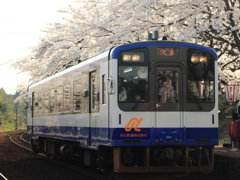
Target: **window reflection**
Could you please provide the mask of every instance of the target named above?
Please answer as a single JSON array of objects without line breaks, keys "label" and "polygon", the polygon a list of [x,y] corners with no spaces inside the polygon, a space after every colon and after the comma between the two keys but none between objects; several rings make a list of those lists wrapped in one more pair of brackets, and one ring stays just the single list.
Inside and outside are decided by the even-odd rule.
[{"label": "window reflection", "polygon": [[214,100],[214,81],[188,81],[189,97],[188,101],[198,101],[213,102]]}]

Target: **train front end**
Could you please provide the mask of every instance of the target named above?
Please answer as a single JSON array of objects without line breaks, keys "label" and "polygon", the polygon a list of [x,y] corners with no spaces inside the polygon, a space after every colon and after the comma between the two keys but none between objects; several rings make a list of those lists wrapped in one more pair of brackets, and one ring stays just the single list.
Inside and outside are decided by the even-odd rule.
[{"label": "train front end", "polygon": [[194,44],[164,41],[153,41],[126,45],[117,47],[111,51],[109,65],[109,99],[110,135],[113,148],[113,154],[114,172],[122,173],[133,172],[179,172],[200,171],[207,173],[213,170],[214,152],[214,146],[218,144],[218,110],[217,87],[217,54],[212,49]]}]

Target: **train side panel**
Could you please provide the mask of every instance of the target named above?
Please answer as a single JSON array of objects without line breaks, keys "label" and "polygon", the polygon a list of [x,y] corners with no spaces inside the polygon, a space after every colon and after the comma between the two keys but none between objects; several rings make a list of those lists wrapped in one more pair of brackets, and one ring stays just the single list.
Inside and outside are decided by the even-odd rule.
[{"label": "train side panel", "polygon": [[[28,132],[34,140],[40,137],[67,140],[79,142],[82,147],[91,147],[97,150],[99,144],[106,145],[110,144],[109,138],[108,109],[108,99],[106,86],[108,74],[108,65],[107,52],[105,55],[97,61],[94,59],[93,61],[83,62],[72,70],[71,67],[63,72],[44,81],[29,87],[28,95],[29,99],[29,103],[31,106],[28,110]],[[48,109],[51,103],[58,104],[52,107],[52,113]],[[81,97],[81,102],[76,103],[78,95]],[[55,90],[54,93],[51,97],[51,89]],[[91,87],[88,83],[92,80]],[[63,99],[58,102],[58,97]],[[44,93],[50,93],[47,95],[43,96]]]}]

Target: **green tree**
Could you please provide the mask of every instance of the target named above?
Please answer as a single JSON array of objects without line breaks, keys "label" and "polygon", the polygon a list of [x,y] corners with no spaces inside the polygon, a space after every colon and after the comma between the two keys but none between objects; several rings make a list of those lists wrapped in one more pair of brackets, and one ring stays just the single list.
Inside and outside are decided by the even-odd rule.
[{"label": "green tree", "polygon": [[[11,130],[15,130],[17,126],[19,130],[21,128],[22,129],[26,127],[26,111],[24,108],[24,99],[21,100],[14,103],[14,101],[20,94],[20,92],[18,91],[13,95],[7,95],[4,89],[0,89],[0,122],[1,132],[2,130],[6,131]],[[16,121],[17,119],[17,123]]]},{"label": "green tree", "polygon": [[[8,124],[13,124],[14,122],[14,114],[12,110],[14,106],[14,103],[12,97],[9,95],[7,95],[4,89],[0,89],[0,112],[1,116],[0,118],[2,123],[0,124],[3,124],[4,129],[10,125]],[[8,127],[7,129],[9,129]]]},{"label": "green tree", "polygon": [[0,89],[0,111],[5,118],[5,121],[10,121],[10,122],[12,121],[12,117],[13,115],[12,110],[14,105],[13,104],[13,98],[12,100],[11,96],[7,95],[5,91],[3,90],[5,89]]},{"label": "green tree", "polygon": [[25,99],[21,99],[17,101],[15,100],[21,95],[21,91],[17,91],[13,96],[12,94],[12,97],[15,101],[14,105],[14,109],[13,110],[16,116],[15,119],[17,119],[18,128],[24,128],[26,126],[27,120],[27,112],[24,107],[25,107]]}]

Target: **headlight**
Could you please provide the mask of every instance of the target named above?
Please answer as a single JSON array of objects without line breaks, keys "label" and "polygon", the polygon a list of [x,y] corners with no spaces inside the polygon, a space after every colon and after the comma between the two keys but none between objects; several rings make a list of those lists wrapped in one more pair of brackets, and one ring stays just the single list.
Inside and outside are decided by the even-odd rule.
[{"label": "headlight", "polygon": [[122,61],[129,62],[134,62],[136,63],[140,62],[144,62],[144,53],[140,52],[123,52],[122,57]]},{"label": "headlight", "polygon": [[131,59],[131,55],[124,55],[123,58],[124,61],[130,61]]},{"label": "headlight", "polygon": [[139,61],[140,60],[140,56],[138,55],[133,55],[132,58],[133,61]]},{"label": "headlight", "polygon": [[194,55],[192,56],[191,57],[191,62],[193,63],[197,63],[199,61],[199,57]]},{"label": "headlight", "polygon": [[206,56],[192,55],[191,58],[191,62],[193,63],[197,63],[198,62],[203,63],[207,62],[207,57]]},{"label": "headlight", "polygon": [[199,61],[199,62],[203,62],[201,63],[207,62],[207,57],[203,56],[200,56]]}]

